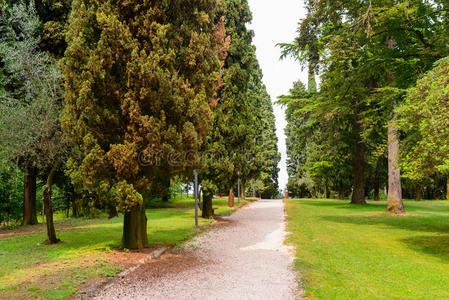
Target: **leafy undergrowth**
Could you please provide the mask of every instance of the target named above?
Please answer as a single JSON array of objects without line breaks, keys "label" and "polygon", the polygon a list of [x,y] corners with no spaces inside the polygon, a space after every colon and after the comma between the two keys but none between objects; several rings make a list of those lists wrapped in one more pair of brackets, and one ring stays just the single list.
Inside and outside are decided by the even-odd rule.
[{"label": "leafy undergrowth", "polygon": [[287,200],[289,241],[296,247],[296,266],[302,277],[301,281],[307,297],[311,299],[449,299],[449,271],[449,201],[427,201],[419,202],[409,201],[405,203],[407,214],[400,216],[394,216],[385,212],[386,202],[371,202],[366,206],[355,206],[342,201],[326,200],[301,200]]},{"label": "leafy undergrowth", "polygon": [[[174,208],[153,209],[147,210],[148,224],[148,238],[152,248],[141,251],[118,251],[118,247],[121,239],[123,216],[111,219],[105,218],[94,219],[74,218],[56,220],[57,236],[63,241],[59,244],[48,246],[42,243],[46,238],[45,228],[43,224],[8,230],[0,230],[0,299],[58,299],[68,297],[74,293],[82,286],[103,277],[113,276],[124,268],[135,263],[159,245],[178,245],[193,237],[198,232],[194,227],[194,212],[192,199],[178,199],[170,204]],[[229,214],[233,209],[225,207],[227,203],[224,198],[214,200],[214,207],[218,207],[217,214]],[[200,219],[200,227],[205,228],[212,226],[214,220]],[[242,205],[249,201],[242,201]]]}]

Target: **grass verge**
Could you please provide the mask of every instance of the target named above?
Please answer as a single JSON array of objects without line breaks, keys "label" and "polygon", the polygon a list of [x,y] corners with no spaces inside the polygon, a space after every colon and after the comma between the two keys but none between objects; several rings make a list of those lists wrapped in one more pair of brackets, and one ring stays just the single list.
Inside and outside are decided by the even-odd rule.
[{"label": "grass verge", "polygon": [[449,271],[449,201],[425,201],[421,202],[409,201],[405,203],[407,214],[400,216],[394,216],[385,212],[386,202],[369,202],[367,206],[355,206],[342,201],[328,200],[286,200],[289,240],[296,248],[296,260],[295,265],[302,277],[301,281],[307,297],[311,299],[449,299]]}]

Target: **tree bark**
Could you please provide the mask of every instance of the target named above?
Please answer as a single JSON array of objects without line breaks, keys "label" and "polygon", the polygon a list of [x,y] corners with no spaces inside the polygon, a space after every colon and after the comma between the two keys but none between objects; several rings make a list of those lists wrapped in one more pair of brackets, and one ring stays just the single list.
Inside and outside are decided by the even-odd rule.
[{"label": "tree bark", "polygon": [[143,204],[135,207],[129,212],[125,213],[124,217],[123,232],[121,248],[130,249],[140,249],[148,246],[147,225],[147,218],[145,212],[145,208]]},{"label": "tree bark", "polygon": [[328,195],[329,191],[327,180],[324,184],[324,199],[328,199]]},{"label": "tree bark", "polygon": [[449,200],[449,176],[445,179],[447,180],[446,183],[446,189],[447,187],[446,194],[446,200]]},{"label": "tree bark", "polygon": [[22,226],[38,224],[36,212],[36,181],[37,173],[35,168],[27,166],[24,171],[24,201],[23,208],[24,210]]},{"label": "tree bark", "polygon": [[162,184],[161,182],[162,187],[161,191],[162,201],[164,202],[168,202],[169,200],[169,195],[170,183],[170,179],[168,176],[166,177],[161,178]]},{"label": "tree bark", "polygon": [[416,188],[415,192],[416,190],[415,197],[416,201],[421,201],[422,199],[422,187],[419,183],[416,187]]},{"label": "tree bark", "polygon": [[241,180],[241,185],[240,190],[241,188],[241,194],[240,196],[243,201],[246,197],[246,193],[245,188],[246,182],[243,180]]},{"label": "tree bark", "polygon": [[49,244],[57,244],[60,240],[56,236],[56,234],[53,219],[53,214],[51,202],[51,198],[53,181],[54,175],[56,171],[59,166],[59,163],[56,163],[51,170],[48,175],[45,189],[43,194],[44,207],[46,219],[46,223],[48,240],[44,243]]},{"label": "tree bark", "polygon": [[213,205],[213,193],[210,192],[206,190],[204,190],[203,193],[203,198],[202,217],[208,219],[209,219],[213,217],[213,209],[212,211]]},{"label": "tree bark", "polygon": [[396,214],[400,214],[405,212],[402,199],[402,191],[400,179],[400,170],[398,165],[399,143],[399,139],[397,135],[397,130],[395,125],[392,122],[388,127],[388,186],[387,207],[387,211],[392,212]]},{"label": "tree bark", "polygon": [[338,192],[338,199],[340,200],[344,200],[345,193],[344,190],[340,189]]},{"label": "tree bark", "polygon": [[365,194],[365,175],[364,171],[365,155],[365,146],[363,143],[359,134],[360,130],[360,122],[356,121],[356,126],[359,130],[356,130],[357,134],[354,150],[354,171],[353,192],[351,202],[353,204],[366,205]]},{"label": "tree bark", "polygon": [[229,192],[228,201],[228,207],[234,207],[234,197],[233,188],[231,188]]}]

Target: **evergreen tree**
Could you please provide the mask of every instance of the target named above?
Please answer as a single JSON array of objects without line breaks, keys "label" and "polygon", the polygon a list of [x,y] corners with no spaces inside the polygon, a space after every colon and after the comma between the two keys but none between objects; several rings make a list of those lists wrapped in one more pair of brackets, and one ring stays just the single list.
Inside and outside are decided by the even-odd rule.
[{"label": "evergreen tree", "polygon": [[[79,147],[68,164],[68,172],[76,189],[94,194],[108,205],[111,212],[115,208],[125,214],[122,247],[129,248],[141,248],[147,245],[147,222],[143,201],[156,174],[157,166],[140,165],[138,159],[140,151],[146,157],[157,156],[164,162],[175,153],[179,157],[184,157],[187,152],[199,150],[212,125],[213,117],[212,109],[216,104],[216,92],[220,66],[217,50],[221,42],[213,38],[213,34],[217,29],[216,15],[221,3],[213,0],[201,1],[159,1],[147,2],[74,0],[67,37],[68,46],[65,59],[66,101],[62,121],[65,130]],[[187,167],[182,160],[176,171],[181,173]]]}]

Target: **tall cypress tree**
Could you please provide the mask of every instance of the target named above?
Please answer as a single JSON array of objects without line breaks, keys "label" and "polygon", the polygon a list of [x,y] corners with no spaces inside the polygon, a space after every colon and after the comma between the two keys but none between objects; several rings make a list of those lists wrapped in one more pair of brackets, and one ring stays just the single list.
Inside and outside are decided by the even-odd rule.
[{"label": "tall cypress tree", "polygon": [[[216,93],[220,64],[217,49],[222,42],[214,38],[213,34],[217,29],[216,14],[220,7],[215,0],[197,1],[117,1],[75,0],[67,36],[68,47],[65,62],[65,71],[67,92],[65,109],[62,119],[64,128],[79,146],[74,157],[68,162],[68,172],[76,189],[94,194],[125,214],[122,247],[129,248],[140,248],[147,245],[147,222],[143,201],[154,177],[155,167],[139,164],[139,153],[149,156],[159,155],[164,160],[175,151],[179,157],[190,151],[199,149],[212,124],[213,119],[212,110],[216,103]],[[178,168],[178,173],[187,167],[181,164]]]}]

